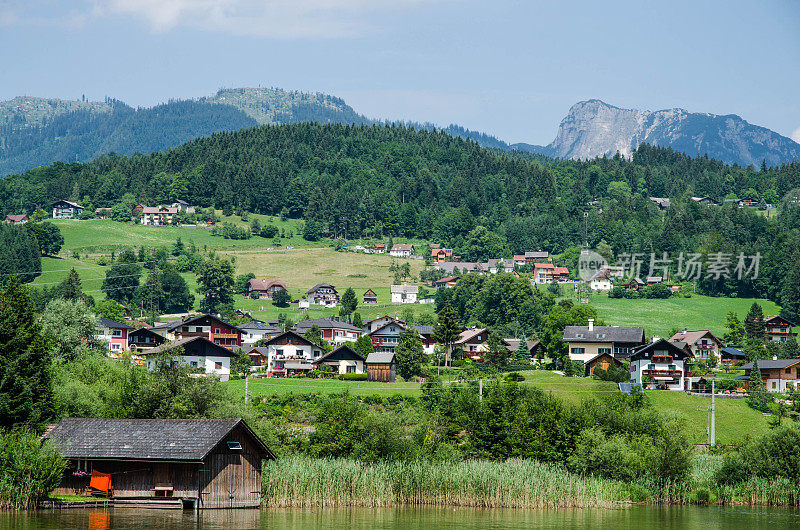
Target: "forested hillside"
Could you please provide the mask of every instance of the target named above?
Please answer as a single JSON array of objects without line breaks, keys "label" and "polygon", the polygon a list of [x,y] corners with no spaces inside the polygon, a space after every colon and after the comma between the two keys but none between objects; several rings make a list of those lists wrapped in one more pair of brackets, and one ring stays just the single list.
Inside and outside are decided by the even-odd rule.
[{"label": "forested hillside", "polygon": [[[438,132],[396,126],[362,126],[295,124],[218,133],[164,153],[129,156],[104,156],[90,163],[56,164],[0,180],[0,198],[4,214],[21,207],[28,211],[62,197],[99,207],[112,207],[126,192],[151,205],[180,197],[198,205],[301,217],[319,224],[327,236],[348,238],[401,236],[427,238],[457,248],[467,260],[504,256],[533,249],[576,255],[584,236],[584,212],[588,212],[587,236],[590,246],[605,245],[614,256],[624,252],[717,252],[753,254],[758,251],[764,256],[759,280],[704,279],[699,287],[709,293],[766,296],[788,306],[786,281],[796,276],[800,304],[800,275],[793,267],[800,259],[799,163],[758,171],[676,153],[666,148],[641,146],[630,161],[617,157],[587,161],[551,161],[547,164],[482,148],[475,143]],[[728,205],[709,208],[690,199],[701,195],[751,197],[773,203],[778,208],[765,212]],[[672,207],[662,213],[649,197],[672,197]]]}]

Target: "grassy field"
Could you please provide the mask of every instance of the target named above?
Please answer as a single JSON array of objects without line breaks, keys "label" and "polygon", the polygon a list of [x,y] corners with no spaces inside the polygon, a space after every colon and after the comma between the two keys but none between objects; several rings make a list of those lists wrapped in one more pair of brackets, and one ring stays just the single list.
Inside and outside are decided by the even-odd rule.
[{"label": "grassy field", "polygon": [[[298,378],[294,379],[250,379],[249,388],[252,396],[291,393],[301,394],[310,393],[333,393],[347,391],[351,394],[360,396],[377,394],[385,397],[394,394],[417,396],[421,394],[420,383],[401,382],[383,383],[358,381],[354,382]],[[757,436],[769,430],[769,418],[750,408],[744,399],[716,398],[716,442],[722,444],[730,444],[741,440],[743,435]],[[546,371],[529,371],[520,373],[526,378],[520,385],[537,387],[569,403],[580,404],[582,400],[595,398],[618,393],[617,384],[586,378],[567,378],[557,373]],[[707,443],[708,409],[711,397],[692,396],[682,392],[666,391],[647,391],[646,394],[654,407],[661,411],[674,414],[685,419],[690,442],[696,444]],[[233,380],[225,384],[237,395],[244,395],[244,380]],[[452,379],[459,379],[456,373]],[[485,384],[490,384],[487,378]]]},{"label": "grassy field", "polygon": [[697,295],[687,298],[674,297],[667,299],[613,299],[604,294],[591,294],[589,304],[597,309],[599,317],[609,325],[632,326],[644,326],[647,336],[656,335],[669,338],[671,330],[675,328],[695,330],[706,329],[721,337],[725,332],[726,314],[734,310],[743,321],[752,303],[757,302],[762,306],[765,315],[777,315],[781,309],[774,302],[763,299],[712,297]]}]

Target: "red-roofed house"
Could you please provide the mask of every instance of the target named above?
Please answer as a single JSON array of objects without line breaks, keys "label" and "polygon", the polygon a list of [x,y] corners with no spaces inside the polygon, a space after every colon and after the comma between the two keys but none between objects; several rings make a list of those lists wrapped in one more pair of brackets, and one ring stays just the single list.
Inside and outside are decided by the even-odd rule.
[{"label": "red-roofed house", "polygon": [[513,257],[513,261],[515,266],[522,266],[526,264],[526,259],[524,254],[522,255],[514,255]]},{"label": "red-roofed house", "polygon": [[544,284],[552,282],[554,278],[555,266],[551,263],[533,263],[533,274],[534,282],[538,284]]},{"label": "red-roofed house", "polygon": [[260,298],[272,299],[275,293],[280,290],[288,291],[286,286],[281,280],[276,280],[256,278],[253,278],[249,280],[247,285],[248,293],[251,297],[255,294]]},{"label": "red-roofed house", "polygon": [[439,263],[447,261],[447,259],[451,258],[453,253],[453,249],[437,248],[439,249],[431,249],[431,256],[434,262]]},{"label": "red-roofed house", "polygon": [[553,271],[553,279],[558,282],[569,281],[569,271],[567,267],[555,267]]},{"label": "red-roofed house", "polygon": [[9,224],[19,225],[27,223],[30,220],[26,214],[10,214],[6,216],[6,223]]},{"label": "red-roofed house", "polygon": [[459,276],[450,276],[434,281],[433,284],[436,287],[454,287],[456,283],[459,279]]}]

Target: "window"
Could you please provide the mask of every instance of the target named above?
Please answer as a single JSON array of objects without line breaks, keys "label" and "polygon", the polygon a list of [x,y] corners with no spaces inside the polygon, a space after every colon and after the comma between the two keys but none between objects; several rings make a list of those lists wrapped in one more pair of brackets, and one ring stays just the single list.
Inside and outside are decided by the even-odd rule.
[{"label": "window", "polygon": [[193,361],[189,364],[193,367],[197,367],[198,365],[197,361]]},{"label": "window", "polygon": [[571,353],[576,354],[581,354],[585,353],[585,348],[581,348],[575,347],[577,348],[571,348]]},{"label": "window", "polygon": [[576,336],[578,338],[583,338],[584,336],[584,334],[582,333],[577,333]]},{"label": "window", "polygon": [[119,350],[121,346],[120,344],[114,343],[116,344],[111,344],[111,349],[114,350]]},{"label": "window", "polygon": [[655,368],[655,364],[651,363],[647,365],[649,370],[654,370]]},{"label": "window", "polygon": [[349,373],[355,373],[356,371],[356,366],[352,365],[348,365],[346,368],[346,372]]},{"label": "window", "polygon": [[227,445],[230,450],[238,451],[240,451],[243,449],[241,443],[237,441],[229,441],[228,440]]},{"label": "window", "polygon": [[611,348],[598,348],[598,354],[610,354],[611,352]]},{"label": "window", "polygon": [[203,330],[202,327],[196,327],[195,330],[195,332],[200,333],[202,333]]},{"label": "window", "polygon": [[785,371],[786,374],[791,374],[791,368],[786,368]]},{"label": "window", "polygon": [[672,364],[671,364],[667,366],[669,370],[674,370],[676,369],[676,365]]},{"label": "window", "polygon": [[301,357],[302,357],[304,352],[303,351],[302,349],[297,349],[296,352],[296,356]]},{"label": "window", "polygon": [[121,337],[122,335],[122,330],[118,329],[113,329],[111,335],[114,337]]},{"label": "window", "polygon": [[215,334],[217,334],[221,333],[221,329],[219,328],[215,328],[214,331]]},{"label": "window", "polygon": [[776,389],[776,383],[774,380],[772,383],[772,389]]},{"label": "window", "polygon": [[214,362],[215,370],[221,370],[222,368],[222,363],[220,362]]},{"label": "window", "polygon": [[605,333],[601,333],[596,336],[600,339],[602,339],[606,337],[606,334]]}]

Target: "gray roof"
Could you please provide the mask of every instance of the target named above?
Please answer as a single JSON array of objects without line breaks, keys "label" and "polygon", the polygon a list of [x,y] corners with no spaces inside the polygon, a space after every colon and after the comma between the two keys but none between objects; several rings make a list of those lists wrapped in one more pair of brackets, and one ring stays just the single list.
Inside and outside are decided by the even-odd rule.
[{"label": "gray roof", "polygon": [[258,437],[239,419],[116,419],[94,418],[65,418],[45,436],[55,443],[64,458],[132,460],[181,461],[202,461],[240,422],[271,459],[275,457]]},{"label": "gray roof", "polygon": [[747,357],[747,355],[743,352],[735,348],[731,347],[722,347],[721,351],[731,356],[736,357]]},{"label": "gray roof", "polygon": [[252,321],[244,324],[239,325],[238,328],[244,330],[262,330],[270,332],[277,332],[282,331],[276,327],[266,323],[258,321]]},{"label": "gray roof", "polygon": [[[795,358],[791,359],[758,359],[757,362],[760,369],[783,369],[791,366],[800,363],[800,358]],[[753,363],[751,362],[742,366],[741,369],[748,370],[753,369]]]},{"label": "gray roof", "polygon": [[549,257],[549,252],[545,251],[536,251],[532,252],[525,252],[524,254],[525,258],[545,258]]},{"label": "gray roof", "polygon": [[409,327],[417,330],[419,334],[423,335],[432,335],[434,332],[434,326],[418,326],[414,325]]},{"label": "gray roof", "polygon": [[385,352],[374,352],[369,354],[366,360],[366,364],[375,364],[390,363],[394,362],[395,357],[395,353]]},{"label": "gray roof", "polygon": [[134,328],[128,324],[122,323],[103,317],[99,317],[98,321],[101,326],[110,328],[121,329],[126,329],[133,330]]},{"label": "gray roof", "polygon": [[391,285],[390,289],[391,293],[396,293],[417,294],[420,287],[412,285]]},{"label": "gray roof", "polygon": [[567,326],[564,331],[563,340],[566,342],[603,342],[634,343],[640,343],[644,341],[644,327],[606,326],[594,326],[591,332],[587,326]]},{"label": "gray roof", "polygon": [[[144,353],[146,355],[156,355],[168,352],[176,348],[186,346],[191,344],[195,347],[202,347],[215,351],[218,357],[233,357],[237,356],[234,352],[221,345],[215,343],[204,337],[198,336],[192,336],[183,338],[173,341],[164,343]],[[194,356],[195,354],[184,349],[183,356]]]},{"label": "gray roof", "polygon": [[316,285],[307,291],[306,293],[309,294],[313,293],[320,289],[324,288],[328,288],[334,290],[335,292],[335,289],[333,285],[326,283],[321,283]]}]

